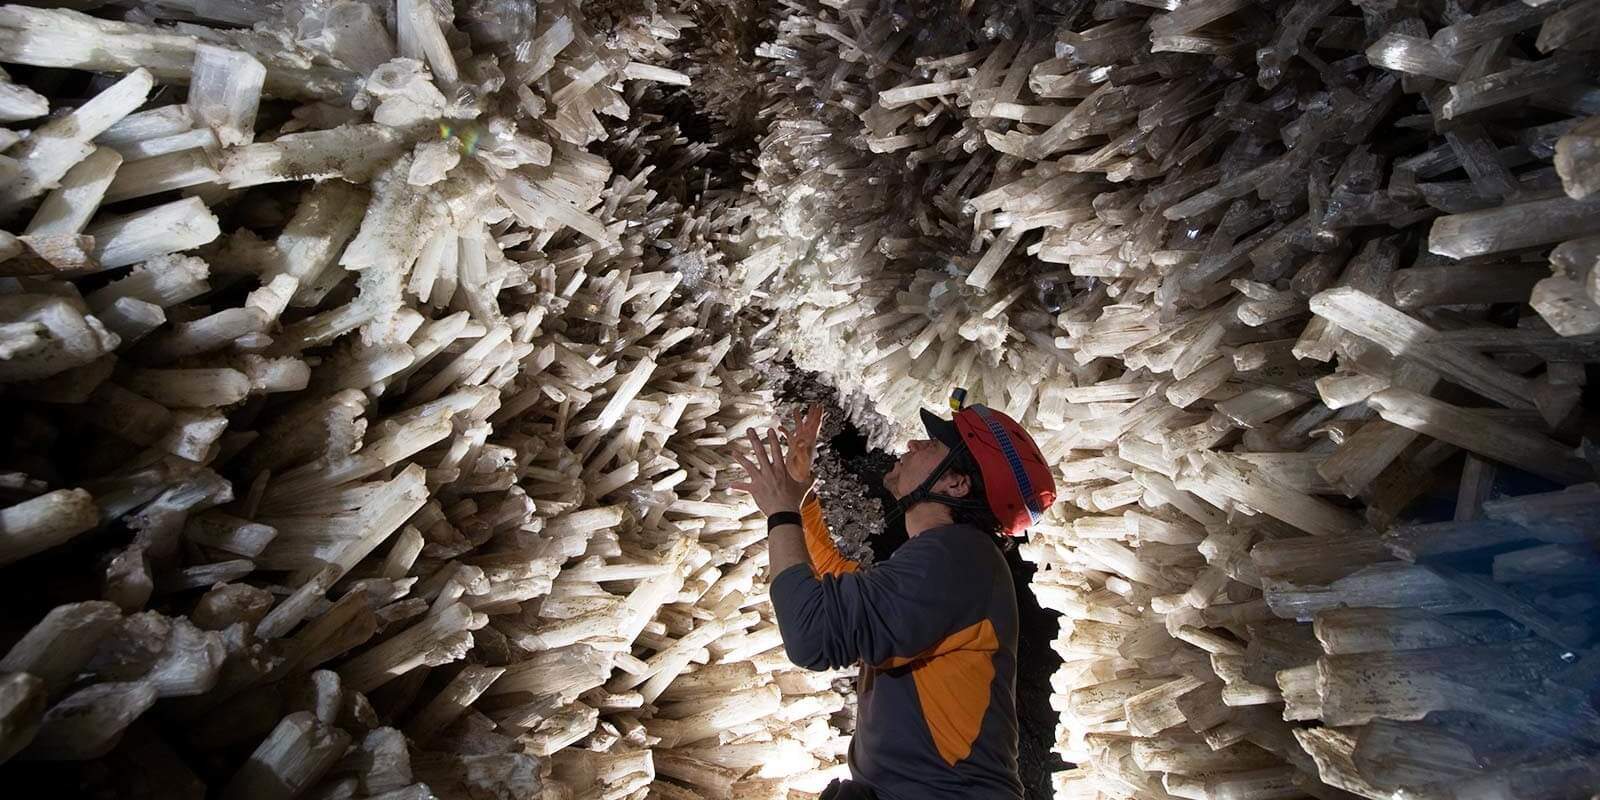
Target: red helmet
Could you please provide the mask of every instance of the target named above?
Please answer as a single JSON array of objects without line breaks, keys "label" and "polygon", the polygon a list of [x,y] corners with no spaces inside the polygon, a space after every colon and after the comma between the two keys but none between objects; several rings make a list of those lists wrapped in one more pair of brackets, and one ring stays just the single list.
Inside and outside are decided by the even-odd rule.
[{"label": "red helmet", "polygon": [[922,421],[930,437],[947,445],[952,451],[965,450],[979,469],[985,488],[987,506],[999,523],[1002,534],[1021,536],[1056,500],[1056,491],[1052,473],[1035,441],[1017,422],[1005,414],[982,405],[959,407],[965,391],[957,390],[951,405],[957,408],[953,420],[944,420],[925,409],[921,411]]}]

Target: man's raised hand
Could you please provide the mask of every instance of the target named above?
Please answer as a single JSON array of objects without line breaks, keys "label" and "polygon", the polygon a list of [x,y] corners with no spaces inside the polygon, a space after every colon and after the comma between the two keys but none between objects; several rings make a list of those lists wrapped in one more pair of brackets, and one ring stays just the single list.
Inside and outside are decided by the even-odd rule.
[{"label": "man's raised hand", "polygon": [[749,480],[731,484],[731,488],[742,490],[751,494],[761,512],[767,516],[784,511],[798,511],[811,485],[811,480],[800,481],[792,476],[777,429],[768,429],[764,440],[752,429],[746,433],[753,450],[749,459],[735,451],[732,455],[746,471]]}]

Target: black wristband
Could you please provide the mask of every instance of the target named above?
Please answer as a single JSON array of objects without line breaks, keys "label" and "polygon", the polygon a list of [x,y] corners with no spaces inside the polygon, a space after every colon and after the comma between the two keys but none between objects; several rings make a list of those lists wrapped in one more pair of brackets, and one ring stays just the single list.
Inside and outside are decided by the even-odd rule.
[{"label": "black wristband", "polygon": [[803,526],[803,521],[800,513],[793,511],[782,511],[770,515],[767,519],[767,529],[770,533],[775,527],[782,525],[790,525]]}]

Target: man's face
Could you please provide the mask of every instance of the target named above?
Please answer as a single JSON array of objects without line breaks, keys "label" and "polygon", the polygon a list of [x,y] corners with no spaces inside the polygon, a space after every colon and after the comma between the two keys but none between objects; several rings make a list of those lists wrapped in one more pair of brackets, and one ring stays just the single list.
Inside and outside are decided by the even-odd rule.
[{"label": "man's face", "polygon": [[893,468],[884,475],[883,486],[897,499],[905,496],[922,483],[933,471],[949,452],[948,446],[933,439],[919,439],[909,442],[908,451],[897,460]]}]

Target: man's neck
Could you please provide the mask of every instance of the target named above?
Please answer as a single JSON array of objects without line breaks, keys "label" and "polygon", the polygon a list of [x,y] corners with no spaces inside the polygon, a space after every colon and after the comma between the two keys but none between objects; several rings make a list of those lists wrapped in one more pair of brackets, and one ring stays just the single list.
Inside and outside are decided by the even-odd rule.
[{"label": "man's neck", "polygon": [[939,503],[923,502],[915,505],[906,511],[905,518],[906,531],[908,538],[913,538],[930,529],[953,524],[954,520],[949,507]]}]

